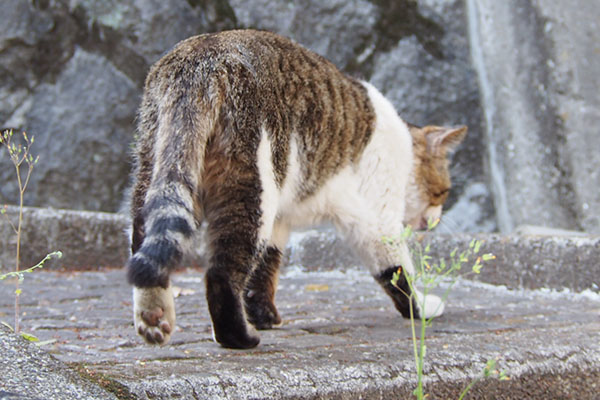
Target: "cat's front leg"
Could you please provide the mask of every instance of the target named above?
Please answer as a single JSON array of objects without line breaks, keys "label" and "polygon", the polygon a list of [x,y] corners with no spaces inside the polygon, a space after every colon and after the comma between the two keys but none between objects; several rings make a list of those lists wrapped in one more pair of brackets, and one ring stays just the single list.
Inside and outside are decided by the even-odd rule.
[{"label": "cat's front leg", "polygon": [[147,343],[154,344],[164,344],[168,342],[172,333],[175,328],[175,322],[176,318],[174,300],[170,284],[165,288],[160,287],[144,288],[140,288],[134,287],[133,291],[134,309],[134,321],[136,332],[144,338]]},{"label": "cat's front leg", "polygon": [[[401,313],[404,318],[411,318],[418,319],[422,316],[427,319],[441,316],[444,310],[444,304],[441,298],[435,295],[425,295],[416,289],[412,291],[404,274],[404,270],[402,266],[393,266],[382,271],[374,276],[377,282],[382,286],[384,290],[391,298],[397,310]],[[392,285],[392,281],[394,273],[400,273],[399,279]]]},{"label": "cat's front leg", "polygon": [[[388,245],[388,252],[395,253],[392,257],[394,261],[398,261],[399,265],[391,266],[374,273],[374,277],[392,299],[397,310],[402,314],[404,318],[411,318],[411,304],[412,306],[412,317],[416,319],[423,317],[427,319],[442,316],[444,309],[444,304],[441,298],[435,295],[429,294],[425,295],[415,287],[417,282],[413,282],[410,286],[407,277],[415,276],[415,270],[406,241],[402,240]],[[393,276],[395,272],[399,273],[399,279],[392,285]]]}]

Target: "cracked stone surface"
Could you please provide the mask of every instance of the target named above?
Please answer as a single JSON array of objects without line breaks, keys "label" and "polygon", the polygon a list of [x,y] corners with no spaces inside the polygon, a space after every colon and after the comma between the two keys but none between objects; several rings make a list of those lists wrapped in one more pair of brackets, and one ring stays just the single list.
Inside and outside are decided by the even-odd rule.
[{"label": "cracked stone surface", "polygon": [[[22,328],[45,341],[54,341],[40,346],[62,363],[83,369],[83,375],[90,377],[122,398],[303,398],[407,398],[415,384],[410,324],[395,311],[391,302],[366,271],[354,269],[346,271],[304,271],[298,268],[286,268],[280,281],[277,303],[284,322],[282,328],[260,332],[261,344],[251,351],[235,351],[223,349],[213,342],[204,291],[203,273],[195,269],[174,274],[173,284],[180,289],[177,297],[178,325],[170,344],[152,348],[135,335],[131,315],[131,290],[125,282],[122,269],[96,272],[38,272],[28,275],[22,287]],[[600,378],[600,295],[591,291],[515,290],[461,279],[450,292],[446,313],[427,329],[426,390],[435,398],[455,398],[468,381],[478,376],[489,358],[499,358],[499,364],[511,377],[511,381],[486,380],[474,387],[472,398],[596,398]],[[12,281],[0,281],[0,320],[10,321],[12,317]],[[10,379],[0,381],[0,392],[16,393],[29,399],[34,388],[15,384]],[[0,356],[0,373],[4,376],[16,373],[12,360],[3,352]],[[0,343],[5,343],[13,337],[1,332]]]}]

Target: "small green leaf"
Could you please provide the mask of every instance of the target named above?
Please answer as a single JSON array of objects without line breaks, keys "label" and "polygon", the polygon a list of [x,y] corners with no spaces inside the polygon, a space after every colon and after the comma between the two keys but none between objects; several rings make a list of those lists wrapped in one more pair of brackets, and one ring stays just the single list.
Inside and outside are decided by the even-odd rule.
[{"label": "small green leaf", "polygon": [[36,337],[36,336],[23,332],[20,333],[23,338],[31,342],[39,342],[39,338]]},{"label": "small green leaf", "polygon": [[494,359],[489,359],[486,364],[486,366],[484,369],[484,375],[485,377],[489,377],[491,373],[493,373],[495,370],[496,364],[496,360]]},{"label": "small green leaf", "polygon": [[494,255],[490,253],[487,253],[482,255],[482,260],[484,261],[488,261],[492,260],[496,258],[495,255]]},{"label": "small green leaf", "polygon": [[22,291],[21,289],[17,289],[16,291],[15,289],[15,295],[19,296],[22,292]]},{"label": "small green leaf", "polygon": [[427,230],[430,231],[434,229],[439,223],[440,222],[440,218],[435,219],[433,218],[428,218],[427,222],[428,226]]}]

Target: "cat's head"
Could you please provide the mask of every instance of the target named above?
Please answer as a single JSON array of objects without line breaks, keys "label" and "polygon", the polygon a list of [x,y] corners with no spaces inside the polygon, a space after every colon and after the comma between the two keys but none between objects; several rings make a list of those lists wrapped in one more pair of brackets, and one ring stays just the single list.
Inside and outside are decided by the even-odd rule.
[{"label": "cat's head", "polygon": [[418,230],[427,228],[427,220],[436,220],[441,217],[442,207],[448,197],[451,184],[449,169],[448,153],[454,149],[465,138],[467,131],[467,126],[451,127],[428,126],[420,127],[408,124],[413,142],[414,164],[410,183],[408,189],[404,223]]}]

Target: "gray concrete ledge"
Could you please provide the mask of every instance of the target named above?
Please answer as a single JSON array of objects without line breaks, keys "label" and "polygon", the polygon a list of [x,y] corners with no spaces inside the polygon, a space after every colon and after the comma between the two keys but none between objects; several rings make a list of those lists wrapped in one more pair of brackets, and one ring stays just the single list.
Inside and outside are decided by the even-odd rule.
[{"label": "gray concrete ledge", "polygon": [[[23,214],[22,235],[21,243],[22,249],[22,266],[27,267],[34,265],[51,252],[59,250],[63,252],[63,259],[48,262],[47,268],[86,270],[104,267],[119,267],[123,266],[128,256],[128,243],[125,231],[128,225],[125,217],[121,215],[108,213],[26,207]],[[0,222],[0,270],[9,270],[13,268],[14,264],[16,237],[10,224],[1,215]],[[8,207],[6,215],[16,227],[18,219],[18,207]]]},{"label": "gray concrete ledge", "polygon": [[[23,239],[24,265],[35,262],[51,250],[62,250],[66,257],[27,277],[22,287],[23,328],[45,340],[54,340],[40,349],[0,330],[0,399],[140,398],[247,399],[270,398],[297,399],[376,399],[409,398],[416,381],[408,322],[399,317],[390,302],[347,247],[329,231],[308,231],[291,236],[276,302],[285,321],[282,328],[261,333],[261,345],[252,351],[225,351],[212,342],[201,271],[183,270],[174,275],[174,284],[182,289],[177,299],[178,325],[172,344],[154,348],[141,343],[132,330],[130,292],[122,269],[94,270],[109,266],[122,266],[127,258],[126,217],[111,214],[43,209],[25,209]],[[454,248],[465,249],[474,237],[484,241],[481,251],[497,255],[476,278],[484,282],[461,280],[450,293],[446,314],[428,330],[427,390],[431,398],[456,398],[464,386],[481,372],[487,359],[497,357],[512,379],[506,383],[488,379],[476,385],[470,398],[563,398],[596,399],[600,377],[600,301],[598,285],[600,274],[600,237],[557,232],[548,235],[537,233],[524,235],[446,235],[438,234],[416,235],[415,240],[431,244],[433,258],[448,256]],[[12,320],[13,289],[10,281],[0,281],[0,320]],[[11,266],[13,242],[8,223],[0,223],[0,261]],[[15,219],[14,207],[8,213]]]},{"label": "gray concrete ledge", "polygon": [[[600,236],[569,235],[569,231],[544,235],[542,231],[528,230],[537,234],[513,234],[509,235],[491,234],[430,234],[416,239],[431,241],[431,254],[433,258],[447,257],[454,248],[465,249],[474,237],[484,241],[481,251],[492,253],[498,258],[486,264],[481,274],[473,277],[484,282],[506,285],[512,288],[567,288],[578,291],[587,289],[600,292]],[[106,267],[122,267],[128,258],[128,239],[125,233],[129,221],[124,215],[64,210],[26,208],[24,215],[23,236],[23,266],[30,266],[50,251],[61,250],[65,254],[62,259],[48,264],[47,269],[90,270]],[[341,270],[362,264],[348,247],[329,230],[312,230],[293,235],[286,251],[285,265],[300,265],[306,270]],[[0,265],[7,271],[14,263],[14,236],[9,225],[0,220]],[[202,266],[202,256],[187,259],[186,265]],[[12,207],[7,210],[12,219],[16,219],[16,208]]]},{"label": "gray concrete ledge", "polygon": [[[298,268],[290,268],[281,276],[277,303],[285,323],[278,329],[261,332],[261,344],[255,350],[239,351],[222,349],[212,341],[202,273],[187,270],[174,275],[174,285],[182,289],[177,299],[178,326],[171,343],[163,347],[147,346],[135,335],[131,319],[131,292],[120,270],[68,273],[41,271],[28,276],[23,286],[23,328],[44,340],[56,341],[42,347],[57,359],[94,379],[107,390],[114,390],[119,398],[246,399],[394,399],[409,398],[416,381],[410,335],[410,325],[397,314],[390,301],[370,276],[363,270],[305,272]],[[487,380],[476,386],[470,398],[494,399],[551,398],[597,399],[600,370],[600,296],[590,291],[578,295],[569,291],[519,290],[462,280],[451,290],[445,315],[434,322],[427,333],[427,391],[433,399],[453,399],[468,382],[477,377],[489,358],[499,358],[500,367],[506,369],[511,379],[505,382]],[[31,397],[39,384],[37,380],[22,381],[2,381],[1,390]],[[0,281],[0,320],[11,316],[12,296],[10,282]],[[25,374],[46,375],[48,370],[37,370],[35,352],[32,362],[21,363],[9,370],[18,377]],[[6,365],[13,367],[15,357],[3,350],[0,354],[2,373],[6,375]],[[0,332],[0,348],[10,349],[16,344],[8,335]]]},{"label": "gray concrete ledge", "polygon": [[[431,250],[429,254],[435,260],[442,258],[448,259],[453,249],[468,250],[470,241],[477,239],[483,242],[479,254],[492,253],[497,259],[485,263],[480,275],[469,275],[469,279],[474,279],[484,282],[507,286],[511,288],[528,288],[532,289],[547,288],[566,288],[577,291],[590,290],[600,293],[600,236],[563,235],[559,236],[550,236],[542,234],[530,235],[513,234],[507,235],[486,233],[482,234],[442,234],[434,233],[422,234],[416,233],[413,240],[420,242],[423,249],[429,242]],[[358,266],[362,264],[345,243],[330,231],[322,231],[312,230],[292,237],[285,263],[302,266],[306,270],[329,270],[344,269],[350,266]]]}]

